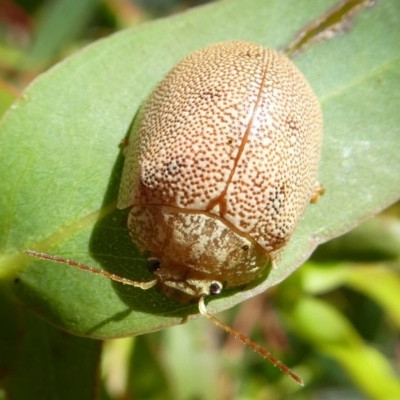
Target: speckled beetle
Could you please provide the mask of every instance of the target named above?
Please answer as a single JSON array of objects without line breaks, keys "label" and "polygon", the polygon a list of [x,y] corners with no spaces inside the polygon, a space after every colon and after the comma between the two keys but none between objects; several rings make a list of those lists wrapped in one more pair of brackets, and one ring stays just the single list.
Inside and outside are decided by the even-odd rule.
[{"label": "speckled beetle", "polygon": [[300,378],[265,350],[213,317],[206,309],[204,300],[207,296],[220,293],[223,288],[242,286],[259,277],[270,260],[272,264],[292,234],[307,205],[316,195],[316,184],[322,138],[322,117],[319,103],[305,78],[292,62],[282,54],[250,42],[223,42],[200,50],[188,56],[175,67],[156,88],[139,112],[128,143],[118,202],[119,209],[131,207],[128,223],[129,233],[140,250],[152,254],[147,265],[156,278],[149,282],[133,282],[70,260],[29,251],[31,255],[73,265],[143,289],[154,286],[177,301],[197,301],[200,312],[259,352],[300,383]]}]

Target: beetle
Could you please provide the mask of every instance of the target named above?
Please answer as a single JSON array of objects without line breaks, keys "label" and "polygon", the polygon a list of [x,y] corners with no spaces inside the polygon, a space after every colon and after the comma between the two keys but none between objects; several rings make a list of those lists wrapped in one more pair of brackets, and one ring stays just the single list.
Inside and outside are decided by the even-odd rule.
[{"label": "beetle", "polygon": [[253,43],[232,41],[216,44],[191,54],[175,67],[156,88],[139,114],[128,143],[118,202],[118,208],[131,207],[128,224],[132,239],[139,248],[152,254],[151,269],[158,278],[158,285],[165,294],[179,301],[197,299],[218,292],[224,287],[237,287],[247,283],[259,276],[269,260],[273,261],[289,239],[315,190],[322,137],[322,118],[319,104],[308,83],[290,60],[283,55]]},{"label": "beetle", "polygon": [[197,302],[200,313],[259,352],[301,384],[301,379],[267,351],[212,316],[204,304],[208,296],[218,294],[225,288],[242,288],[260,276],[268,265],[274,266],[310,201],[314,201],[322,191],[317,182],[323,127],[322,113],[317,99],[306,79],[293,63],[284,55],[254,43],[241,41],[228,41],[209,46],[191,54],[173,68],[155,89],[139,111],[125,150],[125,159],[118,200],[118,208],[129,208],[128,229],[133,242],[144,253],[149,253],[148,267],[155,278],[148,282],[134,282],[64,258],[28,251],[30,255],[65,263],[144,289],[154,287],[179,302]]}]

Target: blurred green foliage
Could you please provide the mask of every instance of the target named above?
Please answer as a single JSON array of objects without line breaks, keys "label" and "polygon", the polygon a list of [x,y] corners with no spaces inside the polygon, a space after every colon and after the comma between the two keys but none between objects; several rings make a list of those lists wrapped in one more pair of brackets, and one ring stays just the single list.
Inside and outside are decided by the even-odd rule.
[{"label": "blurred green foliage", "polygon": [[[321,399],[399,399],[400,395],[398,344],[400,321],[400,206],[396,204],[389,209],[345,235],[320,246],[305,265],[279,285],[223,314],[221,318],[260,343],[268,343],[268,348],[299,373],[306,382],[305,388],[298,387],[276,369],[232,338],[228,338],[208,321],[201,319],[188,324],[143,336],[104,342],[77,337],[61,331],[43,321],[19,304],[9,292],[6,284],[0,287],[0,319],[0,399],[32,399],[134,399]],[[0,112],[4,113],[13,101],[32,79],[52,65],[83,46],[120,29],[140,24],[152,18],[184,10],[195,2],[172,0],[133,3],[128,0],[36,1],[1,0],[0,8]]]}]

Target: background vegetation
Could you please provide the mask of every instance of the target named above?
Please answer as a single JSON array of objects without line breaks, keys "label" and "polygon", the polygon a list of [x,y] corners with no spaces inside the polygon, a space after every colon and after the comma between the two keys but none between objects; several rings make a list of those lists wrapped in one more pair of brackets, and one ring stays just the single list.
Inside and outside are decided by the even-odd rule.
[{"label": "background vegetation", "polygon": [[[209,307],[217,312],[249,299],[218,316],[269,349],[302,376],[307,384],[303,389],[233,338],[228,338],[204,318],[144,335],[111,340],[122,336],[149,332],[178,324],[183,317],[195,313],[195,309],[175,304],[157,293],[139,293],[71,268],[31,260],[19,253],[28,247],[66,256],[137,279],[147,279],[142,257],[134,251],[121,221],[127,216],[109,206],[115,201],[122,161],[118,144],[126,134],[139,105],[165,73],[186,54],[211,42],[233,39],[248,39],[282,50],[304,26],[328,10],[336,1],[226,1],[183,12],[195,2],[110,0],[54,1],[0,0],[0,112],[5,115],[0,126],[1,174],[0,213],[0,399],[311,399],[400,399],[398,343],[400,286],[400,207],[395,201],[400,197],[400,141],[399,137],[400,75],[400,8],[396,0],[377,1],[374,7],[360,11],[339,35],[328,42],[313,44],[294,59],[317,92],[323,108],[326,128],[321,173],[327,192],[319,204],[309,209],[277,271],[255,287],[212,302]],[[311,248],[328,240],[293,274],[274,287],[306,259]],[[370,221],[363,222],[389,205],[394,204]]]}]

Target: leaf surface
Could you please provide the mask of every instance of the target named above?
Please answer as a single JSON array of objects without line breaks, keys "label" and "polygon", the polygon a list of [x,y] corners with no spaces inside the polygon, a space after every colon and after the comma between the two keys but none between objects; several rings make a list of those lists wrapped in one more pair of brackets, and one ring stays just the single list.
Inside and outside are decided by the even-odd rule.
[{"label": "leaf surface", "polygon": [[[209,44],[225,40],[250,40],[277,49],[283,48],[307,24],[327,10],[335,2],[314,0],[307,2],[250,0],[243,9],[243,1],[233,0],[214,4],[118,33],[96,43],[62,62],[37,79],[6,115],[0,126],[0,147],[4,155],[0,160],[2,191],[0,198],[0,279],[19,276],[17,283],[10,283],[22,301],[53,324],[74,333],[98,338],[117,337],[153,331],[183,322],[189,314],[197,314],[197,307],[179,304],[152,289],[146,292],[110,282],[103,278],[67,267],[32,259],[19,253],[28,248],[68,257],[131,279],[148,280],[152,277],[146,270],[144,258],[136,251],[128,235],[126,224],[127,212],[115,209],[123,159],[119,145],[127,133],[139,106],[168,71],[187,54]],[[277,284],[304,262],[317,244],[344,233],[396,200],[400,194],[400,144],[399,135],[400,33],[400,10],[395,0],[387,0],[356,15],[349,31],[328,42],[312,46],[294,60],[315,90],[323,108],[325,125],[320,180],[328,190],[317,205],[310,206],[286,249],[278,267],[247,290],[214,299],[208,305],[213,312],[228,308]]]}]

